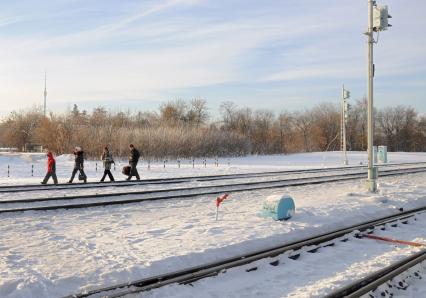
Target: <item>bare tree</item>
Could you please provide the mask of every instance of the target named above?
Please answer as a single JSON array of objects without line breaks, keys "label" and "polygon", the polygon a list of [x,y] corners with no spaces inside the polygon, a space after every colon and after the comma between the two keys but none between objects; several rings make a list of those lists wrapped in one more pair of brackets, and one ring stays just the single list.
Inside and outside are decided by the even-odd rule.
[{"label": "bare tree", "polygon": [[312,115],[310,111],[306,110],[303,112],[295,112],[293,117],[295,118],[294,124],[296,128],[302,137],[303,142],[303,146],[302,150],[305,152],[310,152],[312,147],[311,144],[311,138],[310,138],[312,130]]},{"label": "bare tree", "polygon": [[[338,138],[340,127],[339,108],[334,104],[326,103],[320,104],[312,109],[292,112],[283,112],[277,116],[274,112],[262,109],[254,110],[247,107],[239,107],[231,102],[222,103],[220,110],[222,120],[212,123],[208,123],[209,115],[205,99],[197,98],[190,101],[176,100],[165,103],[155,112],[127,111],[110,112],[103,107],[98,107],[89,113],[79,109],[77,105],[71,110],[61,115],[50,114],[48,118],[43,116],[40,109],[14,112],[0,121],[1,146],[22,148],[28,143],[39,143],[59,154],[71,152],[72,148],[77,145],[82,146],[88,156],[98,158],[103,146],[108,145],[115,155],[127,156],[129,143],[134,143],[146,158],[173,158],[233,155],[308,152],[316,150],[334,150],[338,148]],[[419,116],[413,108],[399,106],[380,110],[377,114],[375,143],[388,145],[390,151],[395,150],[426,150],[426,123],[425,116]],[[351,150],[366,150],[366,99],[355,101],[350,110],[348,124],[349,146]]]},{"label": "bare tree", "polygon": [[186,117],[187,109],[187,105],[182,99],[178,99],[176,100],[167,102],[167,103],[161,105],[160,108],[160,112],[161,118],[164,123],[168,125],[174,126],[175,125],[181,125],[187,121]]},{"label": "bare tree", "polygon": [[319,150],[324,151],[329,149],[334,150],[339,150],[339,143],[336,141],[340,131],[340,118],[339,107],[336,105],[328,103],[322,103],[317,106],[313,108],[312,113],[314,124],[314,128],[313,128],[316,132],[313,137],[317,139],[316,142]]},{"label": "bare tree", "polygon": [[200,98],[196,98],[191,101],[191,103],[189,109],[187,113],[187,118],[190,125],[196,125],[194,126],[199,127],[202,125],[206,123],[209,117],[207,105],[206,100]]}]

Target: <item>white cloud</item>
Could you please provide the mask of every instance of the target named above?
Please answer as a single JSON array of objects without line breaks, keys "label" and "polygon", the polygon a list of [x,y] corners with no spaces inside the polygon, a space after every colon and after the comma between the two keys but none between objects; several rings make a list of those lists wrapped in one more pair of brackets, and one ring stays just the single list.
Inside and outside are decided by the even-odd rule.
[{"label": "white cloud", "polygon": [[[365,38],[362,34],[366,21],[364,5],[339,1],[335,1],[326,6],[324,1],[306,1],[312,5],[308,11],[300,11],[296,14],[287,13],[286,9],[263,6],[259,13],[255,6],[251,17],[241,17],[235,12],[234,17],[217,19],[213,16],[172,14],[174,8],[190,8],[207,1],[189,0],[169,0],[159,2],[155,1],[151,6],[143,5],[140,10],[111,18],[105,24],[60,36],[6,36],[0,40],[0,56],[2,60],[0,71],[0,109],[10,109],[42,100],[44,68],[48,73],[48,97],[50,101],[67,101],[115,99],[157,99],[166,95],[173,94],[174,90],[228,83],[262,84],[281,81],[288,82],[325,79],[341,82],[354,79],[365,79]],[[425,73],[424,53],[426,49],[425,37],[392,29],[382,34],[380,44],[376,46],[379,75],[409,75],[415,72]],[[304,90],[300,87],[285,91],[295,97]],[[167,18],[161,18],[162,12],[167,12]],[[413,29],[413,19],[408,22]],[[0,18],[0,25],[7,22]],[[332,86],[322,86],[329,90]],[[245,97],[243,89],[240,96]],[[9,22],[17,19],[12,17]]]},{"label": "white cloud", "polygon": [[359,78],[364,71],[363,67],[355,66],[343,68],[341,65],[335,65],[331,67],[330,65],[319,65],[321,66],[313,67],[307,66],[302,69],[292,69],[285,71],[273,74],[262,79],[261,81],[288,81],[292,80],[313,79],[336,78],[347,78],[352,77]]},{"label": "white cloud", "polygon": [[16,17],[1,17],[0,15],[0,28],[3,27],[16,23],[20,21],[20,19]]}]

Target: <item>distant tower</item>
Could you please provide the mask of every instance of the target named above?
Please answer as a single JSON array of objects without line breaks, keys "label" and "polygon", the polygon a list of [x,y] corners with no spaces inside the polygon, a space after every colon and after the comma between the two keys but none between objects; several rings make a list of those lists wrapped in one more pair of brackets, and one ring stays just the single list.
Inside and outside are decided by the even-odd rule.
[{"label": "distant tower", "polygon": [[47,81],[46,70],[45,73],[45,82],[44,97],[44,117],[46,117],[46,106],[47,90]]}]

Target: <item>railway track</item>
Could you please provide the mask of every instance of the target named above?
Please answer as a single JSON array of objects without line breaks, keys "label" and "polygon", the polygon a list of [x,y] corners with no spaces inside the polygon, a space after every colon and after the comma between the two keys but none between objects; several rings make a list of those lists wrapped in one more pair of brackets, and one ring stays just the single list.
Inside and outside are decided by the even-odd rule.
[{"label": "railway track", "polygon": [[[321,168],[309,169],[260,172],[236,174],[207,175],[201,176],[189,176],[174,178],[166,178],[148,179],[137,181],[116,181],[112,183],[108,182],[91,182],[84,184],[80,183],[70,184],[57,184],[59,185],[49,184],[43,185],[37,184],[15,185],[0,185],[0,193],[13,193],[22,192],[43,191],[77,189],[105,188],[108,187],[123,187],[160,184],[173,184],[184,183],[194,181],[207,181],[228,180],[244,178],[257,178],[281,175],[308,174],[311,173],[321,173],[335,171],[341,172],[342,171],[366,169],[366,166],[351,166],[349,167]],[[386,164],[378,165],[379,168],[385,168],[403,166],[426,166],[426,162],[424,163],[412,163]]]},{"label": "railway track", "polygon": [[[194,197],[199,196],[221,194],[227,192],[241,192],[257,190],[279,188],[293,186],[301,186],[311,184],[317,184],[342,181],[366,178],[366,174],[364,171],[351,173],[302,178],[249,182],[191,187],[187,187],[168,189],[118,192],[101,194],[92,194],[68,196],[4,200],[0,201],[0,214],[5,213],[31,211],[42,211],[62,209],[71,209],[95,207],[136,203],[147,201]],[[389,170],[380,172],[380,176],[390,176],[426,172],[426,167],[416,167],[414,168]],[[25,207],[14,207],[18,204],[25,204]],[[67,202],[68,202],[58,205],[58,202]],[[27,206],[30,203],[35,206]],[[39,205],[44,202],[47,205]],[[110,200],[103,200],[108,197]],[[68,201],[76,202],[72,204]]]},{"label": "railway track", "polygon": [[[339,298],[343,297],[350,298],[356,298],[368,293],[376,289],[380,286],[391,281],[394,278],[426,260],[426,249],[424,249],[419,252],[412,255],[392,264],[382,269],[372,273],[365,277],[359,280],[355,281],[350,284],[338,289],[327,295],[323,298]],[[389,285],[392,287],[400,288],[404,288],[404,285],[401,286],[397,285]],[[385,292],[382,296],[386,296]]]},{"label": "railway track", "polygon": [[[100,288],[66,296],[66,298],[104,297],[115,298],[151,290],[172,284],[189,284],[200,279],[217,275],[227,270],[227,269],[246,265],[262,259],[273,258],[285,254],[288,258],[297,259],[300,255],[303,248],[308,247],[307,252],[315,252],[322,247],[334,246],[339,241],[346,242],[354,237],[361,238],[379,228],[382,230],[392,227],[396,227],[407,224],[412,217],[415,221],[415,215],[426,211],[426,206],[410,210],[339,229],[295,242],[284,244],[222,260],[185,269],[133,281]],[[360,289],[366,293],[376,287],[387,279],[400,273],[401,269],[397,272],[393,270],[402,264],[405,270],[411,266],[420,262],[426,258],[426,250],[422,251],[409,259],[405,259],[393,265],[391,269],[387,268],[383,269],[380,274],[371,274],[362,280],[357,282],[361,287],[355,286],[356,282],[330,294],[329,298],[342,297],[356,293],[354,297],[359,297]],[[245,271],[249,272],[258,269],[254,263],[252,267],[247,266]],[[280,263],[279,259],[268,262],[272,265],[276,266]],[[365,281],[369,281],[368,286]]]}]

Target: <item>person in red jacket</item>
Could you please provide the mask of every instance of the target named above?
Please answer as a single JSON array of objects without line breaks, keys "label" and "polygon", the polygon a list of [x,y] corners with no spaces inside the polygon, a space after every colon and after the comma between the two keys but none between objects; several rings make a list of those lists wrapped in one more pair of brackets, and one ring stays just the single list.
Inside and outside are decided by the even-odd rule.
[{"label": "person in red jacket", "polygon": [[52,152],[49,151],[47,154],[48,159],[47,162],[47,172],[44,179],[41,183],[42,184],[46,184],[48,180],[52,177],[55,185],[59,184],[58,183],[57,177],[56,174],[56,162],[53,156]]}]

